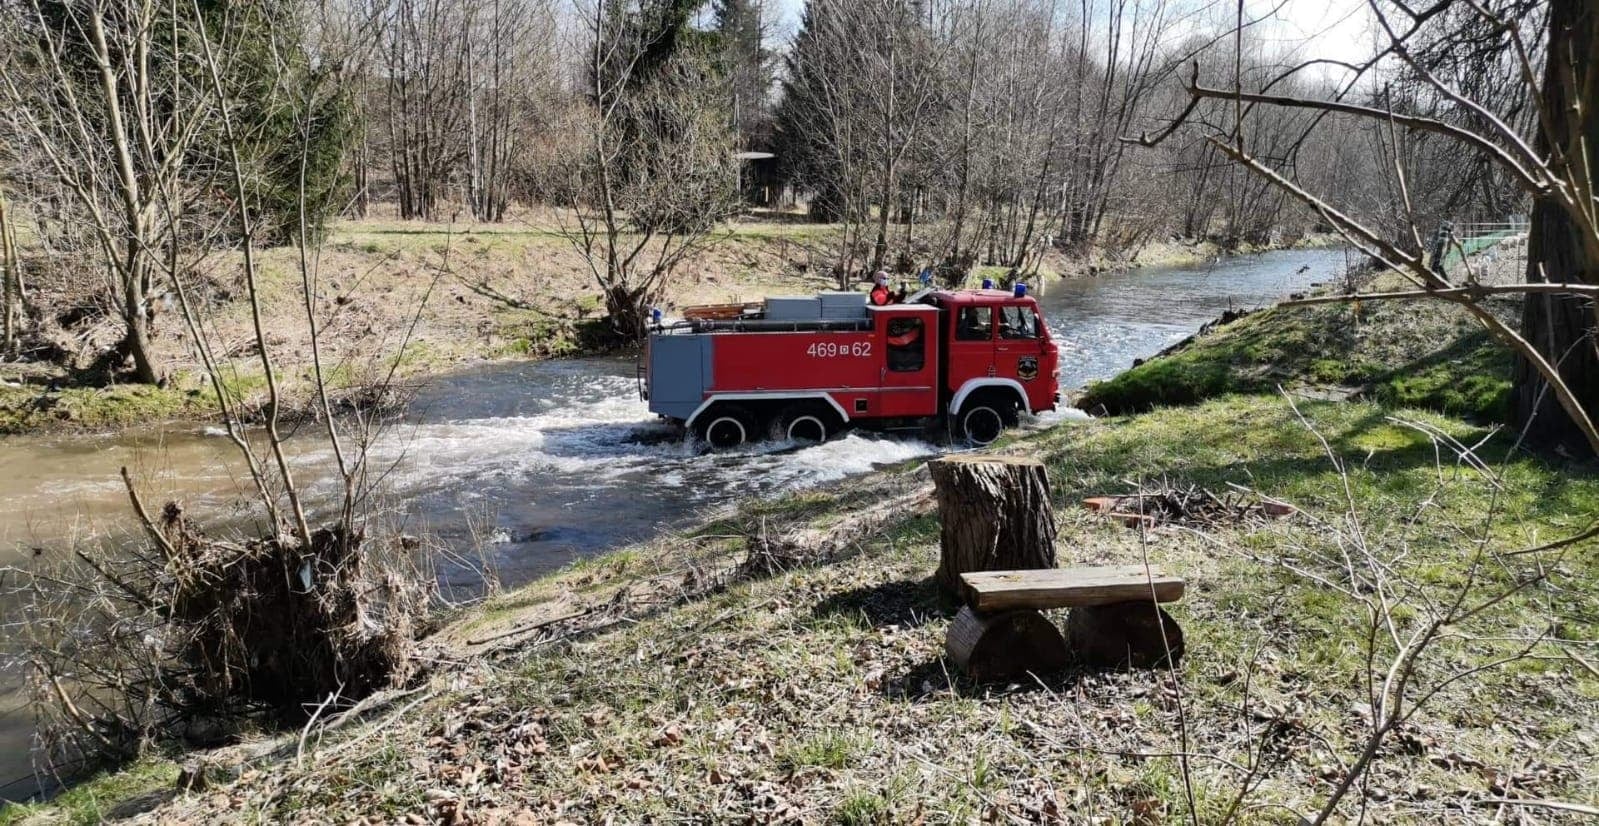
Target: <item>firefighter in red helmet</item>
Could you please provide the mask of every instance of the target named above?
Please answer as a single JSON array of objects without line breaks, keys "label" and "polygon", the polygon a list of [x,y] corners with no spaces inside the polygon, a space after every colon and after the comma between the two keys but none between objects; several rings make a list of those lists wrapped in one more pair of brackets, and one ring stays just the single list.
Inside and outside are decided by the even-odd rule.
[{"label": "firefighter in red helmet", "polygon": [[874,284],[869,297],[870,303],[874,306],[884,306],[903,301],[905,293],[902,289],[898,294],[891,290],[888,285],[889,279],[886,271],[880,270],[874,275]]}]

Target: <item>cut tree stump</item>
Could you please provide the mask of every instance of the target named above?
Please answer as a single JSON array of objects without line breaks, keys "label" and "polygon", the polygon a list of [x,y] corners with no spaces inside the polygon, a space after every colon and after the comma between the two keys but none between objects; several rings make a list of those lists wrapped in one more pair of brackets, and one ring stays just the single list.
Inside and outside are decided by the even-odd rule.
[{"label": "cut tree stump", "polygon": [[1167,666],[1177,664],[1184,651],[1183,632],[1175,620],[1155,603],[1146,599],[1142,600],[1071,608],[1067,621],[1067,638],[1070,649],[1080,663],[1092,666],[1119,668],[1150,668]]},{"label": "cut tree stump", "polygon": [[1028,673],[1047,674],[1064,668],[1071,660],[1067,645],[1057,626],[1036,611],[1022,610],[980,615],[969,607],[963,607],[951,624],[946,639],[946,654],[962,671],[978,682],[1004,681],[1025,677]]},{"label": "cut tree stump", "polygon": [[1055,564],[1055,529],[1046,470],[1038,460],[1020,457],[963,455],[947,457],[928,463],[935,486],[941,529],[941,557],[936,579],[947,593],[959,595],[961,574],[972,571],[1053,568]]}]

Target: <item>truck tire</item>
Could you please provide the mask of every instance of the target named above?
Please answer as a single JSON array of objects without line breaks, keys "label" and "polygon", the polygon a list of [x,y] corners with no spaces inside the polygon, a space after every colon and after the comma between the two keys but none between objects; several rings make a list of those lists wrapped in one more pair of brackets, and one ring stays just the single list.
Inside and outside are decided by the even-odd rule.
[{"label": "truck tire", "polygon": [[1006,410],[1000,405],[990,400],[985,399],[964,405],[957,417],[957,434],[968,443],[977,446],[985,446],[994,442],[1002,435],[1013,415],[1007,416]]},{"label": "truck tire", "polygon": [[812,405],[795,405],[782,410],[772,423],[769,436],[775,441],[792,441],[798,443],[822,443],[835,431],[831,424],[833,416]]},{"label": "truck tire", "polygon": [[755,417],[742,406],[722,404],[713,407],[701,416],[695,427],[697,437],[713,449],[729,449],[738,447],[752,440],[756,434]]}]

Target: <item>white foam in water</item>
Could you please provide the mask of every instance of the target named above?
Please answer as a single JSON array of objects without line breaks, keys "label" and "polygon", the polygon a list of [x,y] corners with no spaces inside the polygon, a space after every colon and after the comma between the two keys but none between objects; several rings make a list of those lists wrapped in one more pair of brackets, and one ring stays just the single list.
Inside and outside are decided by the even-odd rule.
[{"label": "white foam in water", "polygon": [[[711,453],[672,435],[636,396],[633,378],[592,375],[537,405],[542,411],[525,416],[483,418],[400,427],[380,440],[371,453],[373,468],[395,467],[387,479],[393,491],[403,494],[456,487],[471,489],[470,479],[514,482],[549,477],[546,492],[615,489],[619,495],[648,496],[651,489],[683,491],[696,502],[718,499],[732,492],[769,495],[865,472],[878,466],[935,454],[940,449],[925,441],[851,433],[818,445],[798,446],[790,442],[758,442],[733,451]],[[297,456],[297,462],[316,464],[332,460],[325,450]]]},{"label": "white foam in water", "polygon": [[[765,469],[767,483],[779,490],[790,490],[807,485],[833,481],[871,470],[876,467],[936,454],[940,448],[926,441],[850,433],[842,437],[789,452],[768,453],[750,464]],[[774,450],[792,450],[793,443],[774,443]]]}]

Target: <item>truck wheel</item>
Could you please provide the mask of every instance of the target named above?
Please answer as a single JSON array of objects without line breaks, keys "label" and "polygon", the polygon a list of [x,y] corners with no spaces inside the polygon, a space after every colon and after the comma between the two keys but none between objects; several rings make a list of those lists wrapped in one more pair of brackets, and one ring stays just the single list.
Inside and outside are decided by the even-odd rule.
[{"label": "truck wheel", "polygon": [[830,417],[809,406],[795,406],[784,410],[773,420],[771,428],[771,438],[780,441],[792,441],[798,443],[822,443],[832,434],[829,424]]},{"label": "truck wheel", "polygon": [[713,449],[728,449],[737,447],[751,440],[755,433],[755,421],[753,415],[741,407],[730,405],[714,407],[706,413],[696,425],[696,431],[699,438]]},{"label": "truck wheel", "polygon": [[967,405],[959,414],[959,433],[967,442],[979,446],[985,446],[994,442],[1002,435],[1006,427],[1007,421],[1004,411],[988,402]]}]

